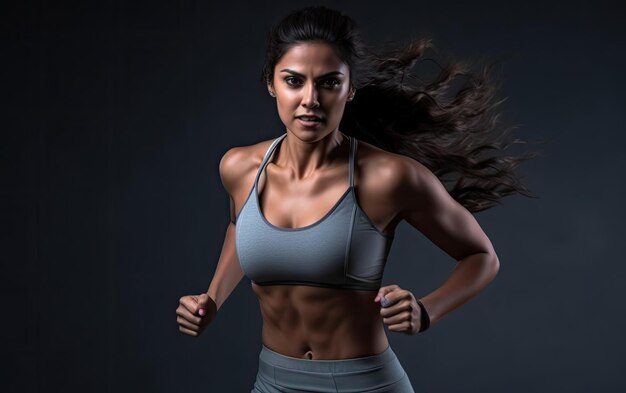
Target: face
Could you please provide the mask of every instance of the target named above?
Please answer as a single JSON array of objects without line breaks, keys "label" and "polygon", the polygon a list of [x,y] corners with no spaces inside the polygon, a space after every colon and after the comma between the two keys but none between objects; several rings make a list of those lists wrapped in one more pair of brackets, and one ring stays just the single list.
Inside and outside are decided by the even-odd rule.
[{"label": "face", "polygon": [[[268,91],[275,94],[279,116],[287,129],[303,140],[318,140],[338,129],[347,100],[351,98],[353,92],[350,85],[348,66],[341,61],[329,44],[318,42],[307,42],[295,46],[288,50],[275,66],[273,82],[268,84]],[[306,115],[318,116],[318,121],[308,121],[298,117]]]}]

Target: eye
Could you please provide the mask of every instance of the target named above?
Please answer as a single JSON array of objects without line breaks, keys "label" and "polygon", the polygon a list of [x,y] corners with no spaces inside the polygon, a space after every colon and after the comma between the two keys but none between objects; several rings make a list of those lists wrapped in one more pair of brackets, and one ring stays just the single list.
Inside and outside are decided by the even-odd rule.
[{"label": "eye", "polygon": [[298,86],[298,84],[295,84],[291,82],[294,81],[299,81],[299,79],[295,77],[291,76],[289,77],[287,77],[284,79],[287,84],[291,86]]},{"label": "eye", "polygon": [[[341,81],[335,78],[330,78],[332,79],[327,79],[323,82],[327,85],[325,86],[333,87],[341,84]],[[326,84],[326,83],[329,82],[334,82],[336,83]]]},{"label": "eye", "polygon": [[[301,86],[300,79],[296,77],[292,76],[287,76],[289,77],[284,78],[285,82],[290,86],[293,87],[297,87]],[[332,88],[341,84],[340,80],[336,78],[330,78],[328,79],[327,79],[322,82],[323,86],[327,87]]]}]

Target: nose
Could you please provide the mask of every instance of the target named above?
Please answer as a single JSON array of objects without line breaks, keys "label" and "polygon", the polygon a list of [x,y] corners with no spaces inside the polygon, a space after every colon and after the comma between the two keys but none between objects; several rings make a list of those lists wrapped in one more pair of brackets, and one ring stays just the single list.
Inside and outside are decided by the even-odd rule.
[{"label": "nose", "polygon": [[307,108],[313,108],[319,106],[318,95],[317,89],[314,83],[309,83],[305,88],[303,93],[304,95],[302,102],[302,105]]}]

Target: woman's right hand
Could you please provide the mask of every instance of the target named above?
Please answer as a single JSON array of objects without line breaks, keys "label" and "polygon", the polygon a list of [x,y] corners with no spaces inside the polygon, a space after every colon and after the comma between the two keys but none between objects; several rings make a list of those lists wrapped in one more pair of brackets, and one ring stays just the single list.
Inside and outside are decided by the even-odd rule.
[{"label": "woman's right hand", "polygon": [[179,306],[176,310],[177,318],[179,329],[182,333],[195,337],[199,336],[206,327],[215,318],[217,311],[217,306],[213,299],[208,294],[204,293],[200,295],[189,295],[181,297],[179,301]]}]

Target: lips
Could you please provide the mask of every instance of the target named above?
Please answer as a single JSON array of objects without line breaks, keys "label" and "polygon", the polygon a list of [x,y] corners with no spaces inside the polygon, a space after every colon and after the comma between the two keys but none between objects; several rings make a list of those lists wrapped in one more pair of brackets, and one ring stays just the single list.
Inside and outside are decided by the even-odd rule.
[{"label": "lips", "polygon": [[[316,128],[322,124],[322,122],[321,118],[314,116],[298,116],[297,119],[298,123],[303,127],[308,128]],[[311,118],[315,120],[309,120],[307,119],[312,119]]]},{"label": "lips", "polygon": [[307,121],[320,121],[322,120],[321,117],[316,116],[304,115],[300,115],[302,116],[297,116],[297,118]]}]

